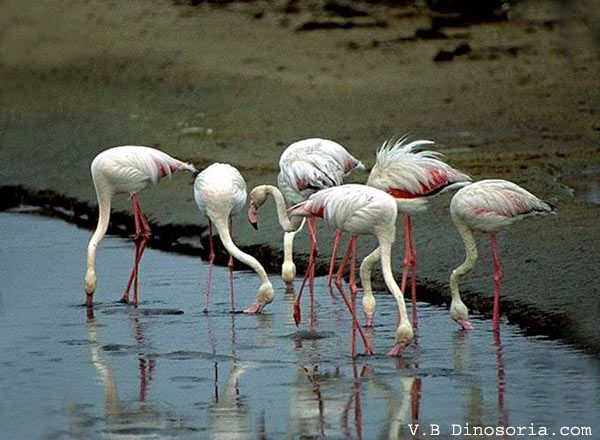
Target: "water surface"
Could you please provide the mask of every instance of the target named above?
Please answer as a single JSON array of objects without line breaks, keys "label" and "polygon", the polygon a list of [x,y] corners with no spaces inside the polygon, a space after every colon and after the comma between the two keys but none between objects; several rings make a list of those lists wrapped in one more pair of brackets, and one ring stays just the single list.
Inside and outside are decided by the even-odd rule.
[{"label": "water surface", "polygon": [[[133,247],[130,241],[108,237],[101,245],[97,260],[99,282],[94,319],[86,317],[82,287],[88,232],[54,219],[4,212],[0,216],[0,391],[0,424],[4,438],[210,438],[300,438],[427,438],[427,434],[412,436],[408,424],[418,422],[428,435],[431,423],[440,425],[441,438],[450,438],[452,424],[526,426],[558,433],[561,426],[589,426],[598,433],[597,416],[600,412],[600,361],[559,342],[523,336],[515,326],[503,325],[501,343],[492,337],[490,321],[474,317],[475,331],[467,333],[458,330],[445,309],[421,304],[418,340],[399,360],[382,355],[393,343],[395,308],[391,295],[378,295],[376,326],[371,333],[377,355],[350,359],[350,322],[338,294],[331,295],[323,278],[316,279],[317,333],[294,327],[291,311],[293,298],[275,276],[276,299],[259,317],[229,313],[228,269],[215,268],[211,312],[202,314],[206,264],[199,259],[148,250],[141,265],[140,308],[117,304],[133,260]],[[240,307],[252,302],[258,282],[253,273],[235,272],[235,283]]]}]

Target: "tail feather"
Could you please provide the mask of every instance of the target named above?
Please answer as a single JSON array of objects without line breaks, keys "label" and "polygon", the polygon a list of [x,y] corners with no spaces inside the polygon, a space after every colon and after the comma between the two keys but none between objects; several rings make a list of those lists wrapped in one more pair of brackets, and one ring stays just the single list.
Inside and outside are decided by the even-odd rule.
[{"label": "tail feather", "polygon": [[189,172],[197,174],[199,171],[193,164],[189,163],[182,162],[180,168],[178,169],[189,171]]},{"label": "tail feather", "polygon": [[312,215],[311,209],[311,205],[310,200],[306,200],[299,203],[288,208],[287,212],[289,217],[307,217]]}]

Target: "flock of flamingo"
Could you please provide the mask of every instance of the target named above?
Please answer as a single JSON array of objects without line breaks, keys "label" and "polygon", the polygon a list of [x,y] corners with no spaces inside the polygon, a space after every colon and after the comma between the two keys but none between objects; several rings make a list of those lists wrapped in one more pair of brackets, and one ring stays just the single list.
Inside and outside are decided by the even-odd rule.
[{"label": "flock of flamingo", "polygon": [[[552,213],[555,208],[514,183],[504,180],[484,180],[473,182],[470,176],[447,165],[438,152],[424,149],[434,143],[426,140],[409,141],[405,138],[396,138],[384,143],[377,153],[376,161],[365,184],[344,184],[344,178],[355,169],[364,169],[364,165],[339,144],[329,140],[313,138],[295,142],[288,146],[280,157],[277,185],[259,185],[251,191],[247,219],[257,229],[259,210],[269,197],[273,197],[280,225],[284,232],[282,278],[290,286],[297,274],[293,259],[293,244],[295,236],[306,223],[310,242],[310,254],[305,276],[295,302],[293,315],[297,325],[301,320],[300,299],[306,283],[313,287],[317,252],[317,236],[316,219],[323,219],[336,228],[328,279],[329,286],[334,282],[352,316],[352,355],[356,357],[356,332],[360,335],[367,355],[374,352],[356,314],[356,245],[358,235],[371,235],[377,237],[378,245],[360,264],[360,276],[363,289],[362,304],[367,327],[373,325],[376,302],[370,281],[373,268],[380,260],[385,284],[396,300],[399,314],[394,345],[386,354],[397,357],[414,339],[414,329],[418,324],[416,294],[417,251],[412,230],[412,214],[426,210],[430,199],[443,191],[458,189],[450,203],[451,217],[464,243],[467,258],[450,275],[451,304],[450,315],[464,330],[472,330],[467,308],[461,299],[458,285],[459,279],[474,268],[478,255],[474,232],[489,232],[493,256],[494,301],[492,327],[495,333],[499,332],[500,313],[499,296],[503,274],[498,255],[496,232],[526,217]],[[133,305],[138,303],[138,267],[152,231],[138,203],[137,192],[178,171],[197,173],[194,185],[194,197],[200,212],[208,218],[210,247],[205,306],[208,311],[214,258],[213,225],[230,257],[231,310],[236,311],[233,285],[233,257],[253,269],[261,279],[255,302],[242,311],[249,314],[258,313],[274,299],[274,289],[264,268],[256,258],[240,250],[233,242],[231,216],[243,211],[247,198],[246,182],[240,172],[230,164],[214,163],[200,172],[193,166],[154,148],[139,146],[119,146],[102,151],[92,162],[91,171],[99,206],[98,225],[88,244],[85,280],[86,306],[92,307],[97,281],[95,270],[96,249],[108,229],[112,197],[124,192],[130,195],[135,221],[135,254],[133,267],[121,300],[127,304],[133,287]],[[391,260],[398,213],[403,215],[404,245],[403,271],[400,287],[393,276]],[[334,277],[340,240],[343,231],[351,234],[346,251]],[[410,274],[412,321],[408,316],[403,294]],[[342,286],[344,270],[350,264],[349,299]],[[314,293],[311,287],[311,308]]]}]

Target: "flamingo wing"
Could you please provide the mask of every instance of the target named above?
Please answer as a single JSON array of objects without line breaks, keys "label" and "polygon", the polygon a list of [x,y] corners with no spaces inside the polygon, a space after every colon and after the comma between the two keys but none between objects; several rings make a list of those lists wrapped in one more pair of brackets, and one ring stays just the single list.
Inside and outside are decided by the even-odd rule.
[{"label": "flamingo wing", "polygon": [[376,162],[366,183],[387,192],[397,198],[408,199],[434,195],[447,189],[468,184],[472,179],[467,175],[451,167],[440,159],[441,155],[434,151],[417,151],[424,146],[433,145],[433,141],[421,140],[406,143],[406,137],[395,140],[385,142],[378,152]]},{"label": "flamingo wing", "polygon": [[459,216],[466,220],[476,229],[487,231],[492,231],[509,225],[527,216],[549,214],[555,210],[554,206],[542,200],[516,184],[505,180],[494,179],[479,181],[460,190],[455,196],[451,204],[451,211],[454,216]]}]

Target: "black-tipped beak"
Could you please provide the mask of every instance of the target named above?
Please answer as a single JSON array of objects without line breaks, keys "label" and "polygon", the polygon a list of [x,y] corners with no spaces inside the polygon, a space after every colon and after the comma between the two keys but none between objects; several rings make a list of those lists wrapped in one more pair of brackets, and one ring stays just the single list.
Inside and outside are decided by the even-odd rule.
[{"label": "black-tipped beak", "polygon": [[249,209],[247,213],[247,217],[248,221],[252,226],[255,230],[258,230],[258,211],[254,204],[252,202]]}]

